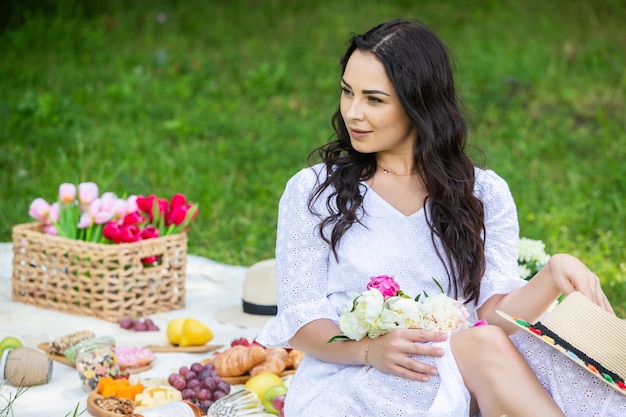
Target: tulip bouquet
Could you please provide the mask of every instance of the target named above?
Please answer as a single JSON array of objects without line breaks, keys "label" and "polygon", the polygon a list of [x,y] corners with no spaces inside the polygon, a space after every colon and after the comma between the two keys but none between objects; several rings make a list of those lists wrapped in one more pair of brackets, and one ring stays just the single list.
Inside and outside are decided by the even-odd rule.
[{"label": "tulip bouquet", "polygon": [[[328,341],[345,340],[359,340],[366,336],[373,338],[383,335],[396,328],[417,328],[433,331],[445,331],[450,332],[471,327],[468,320],[469,313],[460,300],[456,300],[446,295],[440,285],[435,281],[441,290],[441,294],[430,296],[424,292],[425,297],[420,302],[421,294],[414,298],[405,294],[392,276],[383,275],[370,278],[365,291],[360,294],[351,292],[352,301],[340,317],[339,324],[342,334],[333,337]],[[473,325],[485,324],[481,321]]]},{"label": "tulip bouquet", "polygon": [[125,199],[118,197],[112,192],[99,193],[98,186],[92,182],[85,182],[77,185],[66,183],[60,185],[58,201],[51,204],[42,198],[37,198],[30,204],[29,215],[43,224],[44,233],[96,243],[129,243],[185,231],[198,214],[198,205],[189,203],[184,195],[176,194],[169,200],[151,195],[147,197],[133,195]]},{"label": "tulip bouquet", "polygon": [[541,241],[522,237],[518,243],[518,262],[519,276],[523,279],[528,280],[531,278],[546,264],[550,257],[550,255],[545,252],[545,244]]}]

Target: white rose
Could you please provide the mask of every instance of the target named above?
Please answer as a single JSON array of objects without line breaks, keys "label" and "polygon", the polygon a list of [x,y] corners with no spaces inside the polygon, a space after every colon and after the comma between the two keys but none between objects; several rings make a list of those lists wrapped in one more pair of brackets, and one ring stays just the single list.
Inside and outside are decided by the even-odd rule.
[{"label": "white rose", "polygon": [[389,298],[386,303],[389,309],[397,314],[399,318],[399,327],[410,328],[422,328],[423,324],[423,314],[419,304],[410,298],[398,297]]},{"label": "white rose", "polygon": [[383,309],[384,298],[379,290],[368,290],[363,292],[360,296],[357,296],[340,317],[339,323],[341,331],[350,338],[355,340],[359,340],[371,331],[370,330],[375,329]]},{"label": "white rose", "polygon": [[428,297],[423,300],[422,306],[424,318],[423,328],[427,330],[440,331],[452,331],[457,329],[465,323],[467,316],[467,310],[458,301],[451,298],[444,294],[437,295]]}]

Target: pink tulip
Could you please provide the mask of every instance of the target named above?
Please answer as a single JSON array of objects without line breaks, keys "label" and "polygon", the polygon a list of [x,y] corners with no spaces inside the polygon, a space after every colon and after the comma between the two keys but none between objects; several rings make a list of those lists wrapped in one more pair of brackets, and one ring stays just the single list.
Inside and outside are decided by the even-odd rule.
[{"label": "pink tulip", "polygon": [[127,204],[125,200],[121,199],[118,198],[113,205],[111,209],[111,211],[113,215],[112,219],[117,220],[122,219],[127,213]]},{"label": "pink tulip", "polygon": [[41,222],[46,222],[49,216],[51,207],[47,201],[42,198],[36,198],[31,204],[29,210],[29,215],[35,219]]},{"label": "pink tulip", "polygon": [[84,206],[91,204],[98,196],[99,191],[96,183],[90,182],[84,182],[79,184],[78,188],[78,192],[80,203]]},{"label": "pink tulip", "polygon": [[139,198],[135,195],[130,195],[126,200],[126,212],[125,214],[133,212],[139,210],[139,208],[137,204],[137,198]]},{"label": "pink tulip", "polygon": [[58,235],[58,231],[56,227],[53,225],[47,225],[45,226],[44,227],[44,233],[51,235],[57,236]]},{"label": "pink tulip", "polygon": [[117,197],[114,193],[110,192],[104,192],[100,198],[102,206],[100,211],[104,211],[113,212],[113,208],[117,202],[118,198]]},{"label": "pink tulip", "polygon": [[84,212],[86,213],[81,214],[77,227],[77,228],[81,229],[85,229],[90,227],[93,224],[94,220],[90,213],[88,212]]},{"label": "pink tulip", "polygon": [[77,190],[75,185],[70,183],[62,183],[59,188],[59,198],[61,202],[66,204],[68,203],[72,203],[75,201],[76,195]]},{"label": "pink tulip", "polygon": [[54,202],[50,207],[50,208],[48,220],[50,223],[51,221],[58,222],[59,218],[59,204],[58,202]]}]

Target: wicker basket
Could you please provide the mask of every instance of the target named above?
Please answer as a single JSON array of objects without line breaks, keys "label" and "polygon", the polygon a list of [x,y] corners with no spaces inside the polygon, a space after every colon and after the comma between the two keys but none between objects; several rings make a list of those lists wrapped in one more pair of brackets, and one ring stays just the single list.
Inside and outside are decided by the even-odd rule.
[{"label": "wicker basket", "polygon": [[[12,300],[41,307],[79,315],[90,316],[110,321],[117,321],[123,317],[139,318],[150,314],[184,308],[185,299],[185,276],[187,257],[187,234],[182,233],[126,244],[99,244],[43,234],[39,223],[18,224],[13,227],[13,251]],[[149,266],[144,265],[141,260],[151,256],[158,256],[159,262]]]}]

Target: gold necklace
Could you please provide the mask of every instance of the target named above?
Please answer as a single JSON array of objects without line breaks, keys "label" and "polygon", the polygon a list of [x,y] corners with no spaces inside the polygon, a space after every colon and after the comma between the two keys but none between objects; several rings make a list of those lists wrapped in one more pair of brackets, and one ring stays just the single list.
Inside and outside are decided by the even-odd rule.
[{"label": "gold necklace", "polygon": [[398,176],[409,176],[416,175],[417,173],[416,171],[406,174],[400,174],[394,171],[386,169],[379,165],[376,166],[382,170],[384,174],[392,174]]}]

